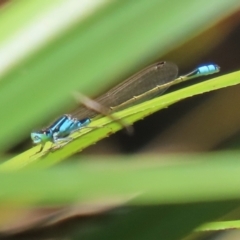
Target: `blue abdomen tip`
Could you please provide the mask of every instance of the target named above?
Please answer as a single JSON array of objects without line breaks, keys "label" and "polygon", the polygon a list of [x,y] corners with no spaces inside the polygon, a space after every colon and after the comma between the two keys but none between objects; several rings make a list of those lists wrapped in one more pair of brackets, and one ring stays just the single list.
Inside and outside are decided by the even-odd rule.
[{"label": "blue abdomen tip", "polygon": [[214,64],[210,64],[208,65],[202,66],[198,68],[200,76],[201,75],[207,75],[219,72],[220,71],[220,67],[218,65]]}]

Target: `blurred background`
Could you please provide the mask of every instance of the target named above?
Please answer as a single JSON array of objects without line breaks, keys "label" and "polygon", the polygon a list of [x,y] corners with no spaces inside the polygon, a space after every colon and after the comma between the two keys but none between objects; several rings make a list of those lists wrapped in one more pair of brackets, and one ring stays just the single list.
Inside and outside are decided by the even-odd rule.
[{"label": "blurred background", "polygon": [[[177,63],[180,76],[205,63],[216,63],[221,69],[217,76],[240,70],[240,7],[236,1],[218,3],[218,1],[204,1],[201,5],[188,0],[175,2],[163,1],[149,3],[143,0],[136,3],[132,1],[92,1],[92,7],[88,6],[87,1],[82,1],[82,5],[71,0],[64,8],[65,1],[52,1],[50,5],[39,1],[0,1],[2,24],[2,36],[0,43],[0,107],[3,113],[0,122],[2,127],[1,142],[2,159],[19,154],[33,146],[28,135],[33,130],[46,126],[61,114],[71,112],[77,105],[68,95],[74,89],[80,90],[93,98],[150,64],[158,61],[165,60]],[[123,130],[83,150],[79,155],[84,157],[93,156],[107,156],[110,160],[113,155],[130,154],[140,156],[160,156],[171,153],[198,153],[236,150],[240,149],[240,113],[239,109],[240,95],[240,85],[231,87],[195,96],[181,101],[134,124],[134,133],[131,137]],[[118,215],[118,207],[122,211],[129,211],[117,203],[112,205],[106,202],[106,206],[92,209],[85,214],[83,209],[74,209],[56,219],[52,228],[31,231],[32,227],[28,228],[36,220],[38,228],[39,220],[45,223],[52,222],[47,218],[59,208],[37,209],[10,211],[2,205],[2,211],[8,217],[1,222],[1,229],[10,230],[23,226],[26,231],[21,235],[0,236],[0,239],[31,239],[43,231],[43,236],[35,239],[44,239],[60,229],[69,230],[66,226],[89,222],[96,221],[101,217]],[[191,239],[239,239],[240,234],[236,231],[194,235]],[[170,88],[167,93],[207,80],[210,77],[202,77]],[[17,35],[25,31],[29,39]],[[36,32],[29,31],[31,23]],[[74,12],[74,6],[79,7],[79,11]]]},{"label": "blurred background", "polygon": [[[177,103],[170,107],[154,114],[134,124],[135,131],[133,136],[128,136],[124,130],[84,150],[81,154],[91,155],[100,154],[106,155],[111,154],[151,153],[184,152],[192,152],[211,151],[225,149],[238,149],[239,145],[239,120],[240,116],[237,103],[239,100],[239,86],[234,86],[219,91],[207,93],[187,99]],[[239,69],[239,51],[238,44],[240,37],[239,27],[240,25],[240,12],[237,8],[233,13],[218,22],[200,34],[170,51],[159,58],[155,57],[152,61],[146,62],[146,60],[142,59],[144,65],[146,66],[154,62],[164,60],[171,61],[177,64],[179,68],[179,75],[182,75],[192,70],[199,65],[207,63],[217,63],[221,68],[221,72],[217,75],[221,75],[235,71]],[[19,153],[31,146],[31,141],[27,135],[24,141],[14,146],[8,153]],[[205,80],[210,77],[204,77],[172,87],[166,92],[170,92]],[[141,69],[135,68],[120,76],[117,77],[117,81],[122,81]],[[51,123],[52,119],[47,119],[46,124]],[[5,0],[1,5],[7,4]]]},{"label": "blurred background", "polygon": [[[119,132],[89,148],[84,150],[82,154],[105,154],[160,153],[189,152],[196,152],[220,150],[233,149],[239,149],[240,112],[237,104],[240,100],[239,86],[234,86],[228,88],[192,97],[179,102],[168,108],[158,112],[134,124],[135,131],[133,136],[127,135],[125,131]],[[164,60],[171,61],[177,64],[179,68],[179,75],[183,75],[201,64],[210,63],[216,63],[221,67],[221,71],[218,75],[229,73],[239,69],[239,63],[240,49],[238,45],[240,38],[240,10],[235,10],[237,11],[225,18],[196,37],[174,49],[167,54],[155,59],[153,62]],[[175,86],[166,92],[170,92],[205,80],[210,77],[205,77]],[[131,72],[126,74],[124,79],[135,72]]]}]

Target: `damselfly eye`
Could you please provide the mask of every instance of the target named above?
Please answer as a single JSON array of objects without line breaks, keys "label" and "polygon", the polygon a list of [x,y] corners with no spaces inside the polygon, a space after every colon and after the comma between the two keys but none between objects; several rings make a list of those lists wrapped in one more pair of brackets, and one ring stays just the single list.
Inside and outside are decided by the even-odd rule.
[{"label": "damselfly eye", "polygon": [[38,136],[34,136],[34,140],[39,140],[40,138]]}]

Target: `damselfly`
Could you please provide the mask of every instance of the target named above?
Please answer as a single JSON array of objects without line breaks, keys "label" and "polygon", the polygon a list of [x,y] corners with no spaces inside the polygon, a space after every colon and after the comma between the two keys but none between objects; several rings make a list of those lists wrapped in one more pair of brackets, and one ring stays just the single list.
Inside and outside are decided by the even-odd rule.
[{"label": "damselfly", "polygon": [[[199,67],[187,74],[176,78],[178,73],[178,67],[173,63],[164,61],[162,62],[158,62],[147,67],[113,88],[106,93],[95,99],[95,101],[103,106],[106,110],[104,114],[110,114],[112,113],[140,103],[160,95],[164,93],[169,87],[178,83],[194,78],[219,72],[220,69],[218,65],[212,64],[206,65]],[[51,142],[56,144],[56,148],[66,144],[73,139],[69,136],[74,132],[78,131],[83,128],[88,126],[92,118],[99,114],[92,110],[85,107],[81,107],[72,114],[65,114],[58,119],[50,126],[39,131],[35,131],[30,134],[34,144],[41,144],[40,152],[42,151],[46,142]]]}]

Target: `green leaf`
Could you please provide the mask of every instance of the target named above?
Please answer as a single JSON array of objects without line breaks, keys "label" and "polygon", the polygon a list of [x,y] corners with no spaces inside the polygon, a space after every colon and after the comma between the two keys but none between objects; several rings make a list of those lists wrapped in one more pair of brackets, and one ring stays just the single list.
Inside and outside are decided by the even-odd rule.
[{"label": "green leaf", "polygon": [[[41,148],[38,146],[24,153],[19,155],[8,161],[0,165],[0,169],[17,169],[39,161],[40,166],[50,166],[59,162],[89,146],[117,131],[121,129],[121,126],[116,122],[106,117],[93,121],[90,126],[95,127],[103,126],[102,127],[93,129],[82,129],[80,132],[73,134],[74,140],[62,148],[53,152],[46,153],[51,145],[45,148],[43,153],[33,155]],[[157,98],[143,103],[114,114],[118,118],[123,120],[127,123],[131,124],[153,113],[169,106],[174,103],[183,99],[189,97],[206,92],[234,85],[240,83],[240,71],[229,74],[206,81],[192,86]]]},{"label": "green leaf", "polygon": [[[2,74],[0,85],[0,107],[2,114],[0,121],[2,128],[0,138],[0,150],[6,150],[26,136],[34,127],[42,125],[44,121],[50,120],[66,110],[70,106],[71,92],[78,90],[86,94],[94,94],[104,89],[112,82],[123,76],[131,69],[136,69],[163,55],[185,41],[203,31],[235,9],[240,4],[238,0],[224,1],[211,0],[199,1],[184,0],[176,2],[173,7],[172,2],[156,0],[152,1],[144,0],[137,1],[119,1],[107,5],[85,19],[79,18],[74,25],[70,25],[62,33],[61,31],[50,40],[41,43],[41,48],[17,61],[14,68],[10,63],[8,71]],[[29,16],[28,21],[19,20],[18,30],[25,30],[28,23],[35,20],[34,12],[41,15],[43,7],[39,13],[36,8],[27,8],[28,10],[23,17]],[[4,41],[15,39],[17,32],[12,31],[4,35]],[[49,4],[49,9],[46,5],[46,9],[56,10],[59,5]],[[7,26],[8,19],[3,20],[0,26]],[[22,10],[25,5],[22,1],[18,6]],[[0,49],[5,47],[0,44]],[[32,32],[28,32],[30,37]],[[13,51],[8,54],[12,55]]]},{"label": "green leaf", "polygon": [[[69,17],[45,35],[41,31],[31,32],[29,26],[36,27],[39,19],[43,28],[50,29],[49,14],[53,20],[61,18],[62,14],[58,15],[56,19],[54,13],[64,5],[74,1],[53,0],[55,1],[27,0],[23,1],[11,1],[1,8],[0,21],[1,34],[0,39],[0,100],[1,118],[0,151],[5,151],[26,137],[32,129],[38,127],[64,113],[74,106],[71,96],[72,91],[80,91],[90,96],[104,91],[112,85],[166,54],[204,31],[209,29],[232,12],[237,10],[240,4],[238,0],[207,0],[200,1],[182,0],[173,2],[165,0],[113,1],[84,1],[94,4],[89,13],[85,7],[83,12],[71,16],[71,11],[62,11]],[[105,126],[94,130],[85,129],[73,135],[76,139],[64,148],[45,156],[38,155],[32,156],[38,149],[38,146],[0,165],[0,181],[1,185],[0,200],[3,206],[43,206],[80,203],[103,202],[105,207],[112,200],[118,199],[117,209],[100,214],[100,220],[89,215],[87,221],[83,221],[83,226],[77,223],[76,232],[72,230],[69,234],[77,239],[179,239],[202,223],[212,221],[239,206],[239,152],[222,152],[214,154],[207,154],[184,156],[149,156],[123,157],[106,162],[98,158],[92,162],[88,157],[72,167],[67,164],[39,171],[39,167],[46,168],[55,164],[104,137],[120,129],[119,125],[106,117],[93,121],[92,126]],[[117,113],[116,116],[127,122],[132,123],[187,97],[234,85],[239,83],[240,73],[236,72],[168,94]],[[210,225],[214,231],[220,226],[224,229],[229,229],[228,222]],[[209,47],[197,41],[198,47],[205,53]],[[25,31],[22,46],[18,36]],[[11,172],[27,166],[34,169]],[[28,41],[33,38],[40,40],[35,45]],[[233,227],[238,227],[238,221],[233,223]],[[6,221],[4,213],[1,221]],[[24,49],[22,56],[17,55]]]},{"label": "green leaf", "polygon": [[[99,157],[94,161],[82,159],[79,163],[72,166],[68,165],[63,165],[45,170],[31,169],[13,172],[0,172],[0,180],[2,188],[0,195],[0,201],[6,201],[18,199],[21,195],[22,202],[25,203],[42,199],[45,203],[70,202],[77,200],[84,201],[89,201],[103,197],[126,196],[135,196],[132,201],[132,204],[152,204],[183,203],[205,201],[228,200],[236,200],[240,199],[240,193],[236,190],[240,181],[240,177],[239,173],[240,165],[237,152],[219,152],[221,153],[186,155],[182,155],[146,157],[139,157],[139,160],[129,157],[125,157],[125,161],[114,159],[114,161],[104,161]],[[67,191],[67,196],[63,193]],[[29,192],[33,194],[26,194]]]},{"label": "green leaf", "polygon": [[240,220],[234,220],[232,221],[219,221],[207,223],[202,225],[195,230],[196,231],[212,231],[227,230],[236,229],[240,229]]},{"label": "green leaf", "polygon": [[[120,236],[138,235],[142,232],[143,236],[163,235],[165,239],[178,239],[204,222],[210,221],[223,215],[239,206],[240,194],[238,190],[240,179],[239,170],[240,172],[239,154],[235,152],[221,152],[221,153],[186,155],[143,157],[138,157],[139,161],[129,157],[124,159],[105,162],[99,158],[94,161],[87,159],[71,166],[64,165],[46,170],[34,170],[0,173],[1,190],[0,195],[0,202],[10,205],[26,205],[41,203],[40,205],[63,204],[79,202],[83,204],[100,201],[109,202],[113,200],[118,203],[119,211],[113,211],[108,222],[97,221],[93,216],[92,222],[98,231],[79,232],[88,236],[94,236],[108,236],[120,231]],[[131,227],[131,231],[123,231],[126,227],[133,226],[135,222],[136,229]],[[87,228],[92,226],[90,221]],[[174,227],[175,231],[168,231]],[[81,229],[77,224],[77,229]]]}]

